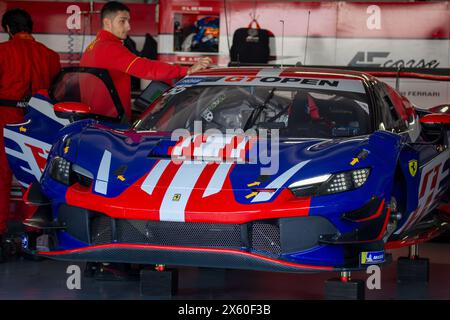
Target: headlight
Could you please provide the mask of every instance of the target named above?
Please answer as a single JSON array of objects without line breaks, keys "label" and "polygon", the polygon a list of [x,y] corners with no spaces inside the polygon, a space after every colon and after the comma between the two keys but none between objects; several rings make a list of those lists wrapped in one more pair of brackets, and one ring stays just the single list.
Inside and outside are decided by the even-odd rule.
[{"label": "headlight", "polygon": [[332,174],[328,174],[294,182],[289,187],[295,196],[300,197],[324,195],[348,191],[361,187],[366,182],[370,172],[370,168],[364,168],[355,170]]},{"label": "headlight", "polygon": [[59,182],[64,184],[69,185],[73,184],[77,182],[81,185],[86,187],[90,187],[92,183],[93,179],[93,174],[87,170],[75,164],[72,164],[68,161],[61,157],[56,156],[52,161],[49,172],[51,177]]},{"label": "headlight", "polygon": [[70,184],[70,179],[71,163],[64,159],[65,158],[59,157],[57,156],[52,159],[50,170],[50,176],[54,179],[63,184],[68,185]]}]

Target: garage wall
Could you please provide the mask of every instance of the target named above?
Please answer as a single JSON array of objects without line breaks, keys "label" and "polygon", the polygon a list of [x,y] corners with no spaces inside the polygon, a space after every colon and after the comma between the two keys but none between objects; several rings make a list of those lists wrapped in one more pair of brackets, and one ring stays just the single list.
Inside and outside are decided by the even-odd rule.
[{"label": "garage wall", "polygon": [[[95,2],[92,7],[89,3],[83,2],[66,2],[30,1],[0,1],[0,17],[8,9],[20,7],[28,11],[32,16],[34,24],[33,34],[35,38],[60,54],[62,65],[74,65],[78,64],[81,54],[84,50],[93,40],[97,32],[100,28],[100,10],[104,3],[99,2]],[[126,4],[131,8],[132,28],[130,35],[137,44],[137,48],[142,48],[145,38],[145,34],[157,35],[156,4],[135,4]],[[8,37],[6,33],[0,33],[0,41],[6,41]]]}]

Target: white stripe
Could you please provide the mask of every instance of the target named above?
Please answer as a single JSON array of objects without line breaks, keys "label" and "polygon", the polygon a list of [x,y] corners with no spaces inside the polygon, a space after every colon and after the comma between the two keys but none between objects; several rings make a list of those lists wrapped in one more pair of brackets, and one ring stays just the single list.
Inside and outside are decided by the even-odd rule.
[{"label": "white stripe", "polygon": [[142,190],[148,194],[151,195],[154,189],[165,170],[169,164],[171,160],[160,160],[153,168],[147,176],[143,183],[141,187]]},{"label": "white stripe", "polygon": [[[185,222],[185,209],[192,191],[199,177],[207,164],[204,162],[192,161],[185,161],[178,170],[174,177],[165,194],[160,209],[160,221],[172,221]],[[177,194],[181,195],[178,201],[173,201],[174,197]]]},{"label": "white stripe", "polygon": [[232,164],[230,163],[221,163],[215,171],[207,187],[204,192],[203,197],[204,198],[211,195],[215,194],[221,191],[224,183],[232,166]]},{"label": "white stripe", "polygon": [[[269,189],[278,189],[275,191],[277,191],[296,173],[304,166],[310,161],[308,160],[299,163],[286,171],[264,188]],[[263,193],[258,193],[252,201],[252,203],[257,202],[267,201],[271,199],[276,192],[261,192]]]},{"label": "white stripe", "polygon": [[173,149],[172,154],[174,156],[182,156],[183,154],[183,149],[188,148],[198,135],[198,134],[195,135],[183,138],[182,142],[179,144],[178,142]]},{"label": "white stripe", "polygon": [[107,150],[105,150],[101,161],[97,175],[97,177],[94,190],[98,193],[106,195],[107,191],[109,176],[111,160],[111,154],[112,153]]},{"label": "white stripe", "polygon": [[60,118],[56,116],[55,111],[54,113],[53,105],[46,101],[38,98],[32,97],[29,102],[29,106],[32,108],[48,117],[64,126],[70,124],[70,120]]},{"label": "white stripe", "polygon": [[38,182],[40,180],[42,173],[30,148],[26,146],[26,144],[34,146],[41,149],[44,152],[38,155],[47,160],[48,154],[51,148],[51,145],[44,142],[27,136],[8,129],[5,127],[3,131],[5,139],[9,139],[13,141],[19,145],[21,151],[19,151],[5,147],[5,152],[9,155],[17,158],[27,162],[29,167],[29,168],[20,165],[20,169],[24,171],[33,175]]}]

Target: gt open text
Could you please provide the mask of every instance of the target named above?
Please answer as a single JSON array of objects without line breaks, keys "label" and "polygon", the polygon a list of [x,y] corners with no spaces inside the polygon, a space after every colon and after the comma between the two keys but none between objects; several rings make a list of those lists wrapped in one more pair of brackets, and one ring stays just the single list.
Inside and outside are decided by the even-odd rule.
[{"label": "gt open text", "polygon": [[266,304],[265,305],[255,304],[224,304],[220,306],[193,306],[188,304],[182,305],[184,306],[179,306],[177,311],[178,315],[183,315],[202,316],[208,318],[212,315],[230,316],[249,315],[270,315],[271,311],[271,306]]}]

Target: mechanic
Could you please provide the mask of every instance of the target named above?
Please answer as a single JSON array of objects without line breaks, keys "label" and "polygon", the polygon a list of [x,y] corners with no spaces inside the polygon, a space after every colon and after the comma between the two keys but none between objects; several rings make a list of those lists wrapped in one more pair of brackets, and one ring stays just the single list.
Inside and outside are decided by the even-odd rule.
[{"label": "mechanic", "polygon": [[1,22],[3,30],[9,35],[9,40],[0,44],[0,123],[1,127],[0,140],[0,244],[7,227],[7,221],[9,214],[9,203],[12,175],[8,164],[4,147],[3,134],[3,125],[11,123],[18,123],[23,121],[23,109],[19,107],[25,105],[31,95],[42,89],[48,89],[53,79],[57,75],[61,68],[59,55],[34,39],[32,35],[33,22],[29,13],[19,8],[6,11],[3,16]]},{"label": "mechanic", "polygon": [[[210,58],[204,57],[190,67],[177,66],[137,56],[129,51],[123,44],[130,30],[130,9],[125,5],[119,2],[112,1],[105,4],[101,11],[102,29],[98,33],[95,40],[88,46],[83,55],[80,62],[80,66],[89,67],[103,68],[108,70],[117,90],[126,114],[128,120],[130,120],[132,115],[131,106],[131,97],[130,76],[134,76],[143,79],[170,82],[174,79],[179,78],[204,69],[208,67],[211,62]],[[88,104],[102,105],[96,102],[90,103],[92,99],[100,99],[93,90],[85,86],[81,91],[87,90],[92,92],[83,94],[86,98]],[[110,116],[112,111],[109,104],[103,104],[102,110],[96,109],[94,113]]]}]

